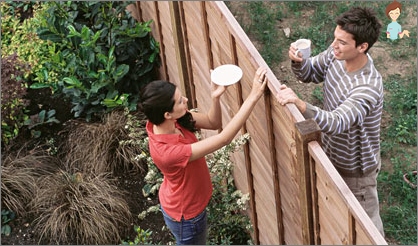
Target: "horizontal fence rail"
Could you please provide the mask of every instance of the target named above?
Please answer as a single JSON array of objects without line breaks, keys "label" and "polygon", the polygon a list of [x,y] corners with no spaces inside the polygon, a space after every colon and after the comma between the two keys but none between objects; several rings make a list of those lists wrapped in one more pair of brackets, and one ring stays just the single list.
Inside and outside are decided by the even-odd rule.
[{"label": "horizontal fence rail", "polygon": [[[211,101],[210,94],[210,70],[224,64],[235,64],[242,68],[244,74],[240,82],[230,86],[221,98],[223,125],[225,126],[239,109],[242,103],[250,93],[253,74],[259,66],[267,67],[268,88],[263,99],[259,101],[239,134],[250,133],[251,139],[242,151],[233,154],[234,174],[237,188],[251,196],[249,215],[254,229],[252,236],[254,244],[387,244],[319,146],[320,130],[314,121],[305,119],[293,104],[282,106],[277,103],[274,96],[278,90],[280,83],[226,6],[223,1],[138,1],[136,5],[130,6],[133,16],[139,21],[153,20],[152,27],[153,36],[160,44],[160,53],[162,64],[159,70],[161,78],[175,83],[188,97],[192,107],[205,111],[209,110]],[[202,136],[206,137],[217,133],[216,131],[204,131]]]}]

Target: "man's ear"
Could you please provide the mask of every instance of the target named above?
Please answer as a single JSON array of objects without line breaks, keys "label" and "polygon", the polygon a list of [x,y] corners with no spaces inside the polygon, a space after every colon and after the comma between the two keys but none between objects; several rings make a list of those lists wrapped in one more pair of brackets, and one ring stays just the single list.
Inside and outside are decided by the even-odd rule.
[{"label": "man's ear", "polygon": [[369,46],[367,42],[363,42],[365,43],[360,44],[358,47],[359,52],[364,53],[365,53],[366,49],[367,51],[368,46]]}]

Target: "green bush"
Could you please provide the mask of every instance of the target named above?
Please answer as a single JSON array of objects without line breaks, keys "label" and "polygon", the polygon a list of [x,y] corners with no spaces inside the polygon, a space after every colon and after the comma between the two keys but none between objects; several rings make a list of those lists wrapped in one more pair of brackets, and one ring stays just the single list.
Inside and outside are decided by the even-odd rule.
[{"label": "green bush", "polygon": [[252,225],[250,219],[245,213],[250,199],[249,194],[244,194],[239,190],[236,189],[233,176],[234,163],[230,160],[231,154],[238,151],[250,138],[249,133],[241,136],[222,148],[216,151],[211,155],[207,156],[207,160],[212,179],[212,183],[214,188],[211,201],[208,205],[208,217],[209,231],[208,236],[209,244],[216,245],[245,245],[251,243],[251,237],[250,233],[252,229]]},{"label": "green bush", "polygon": [[28,117],[26,113],[26,107],[30,102],[24,98],[27,93],[27,89],[22,77],[26,67],[24,63],[19,60],[17,55],[13,54],[2,59],[1,64],[1,135],[2,144],[6,145],[14,138],[18,135],[20,128]]},{"label": "green bush", "polygon": [[[126,9],[129,2],[68,2],[53,2],[45,12],[44,18],[37,32],[41,39],[52,41],[57,47],[52,59],[46,63],[46,67],[57,67],[53,63],[61,65],[59,81],[57,86],[53,86],[59,94],[63,94],[71,100],[73,107],[74,117],[85,116],[88,122],[93,116],[99,116],[112,110],[116,107],[126,107],[135,111],[141,86],[156,78],[156,68],[159,64],[159,45],[151,35],[150,21],[143,23],[137,22]],[[30,88],[38,88],[51,85],[42,82],[35,84]]]},{"label": "green bush", "polygon": [[134,230],[135,230],[137,234],[134,240],[135,241],[122,241],[122,245],[153,245],[152,236],[152,231],[148,230],[149,229],[145,230],[142,229],[138,226],[134,226]]},{"label": "green bush", "polygon": [[[20,17],[21,13],[18,9],[22,8],[19,3],[8,1],[10,2],[2,2],[1,7],[2,21],[1,25],[2,31],[2,57],[16,53],[20,59],[28,63],[30,69],[26,70],[24,76],[25,82],[29,85],[34,82],[48,84],[48,86],[54,86],[58,81],[58,75],[61,68],[54,60],[56,61],[55,54],[56,45],[51,42],[40,39],[36,33],[36,29],[39,28],[45,9],[49,6],[48,3],[34,3],[22,6],[25,8],[31,7],[34,16],[23,19]],[[53,68],[48,64],[54,64]]]}]

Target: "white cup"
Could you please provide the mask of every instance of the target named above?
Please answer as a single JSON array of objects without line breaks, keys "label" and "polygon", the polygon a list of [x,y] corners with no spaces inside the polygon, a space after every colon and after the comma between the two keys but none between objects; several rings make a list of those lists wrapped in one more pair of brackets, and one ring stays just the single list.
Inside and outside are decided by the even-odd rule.
[{"label": "white cup", "polygon": [[311,41],[308,39],[299,39],[293,43],[296,48],[295,56],[298,56],[299,51],[302,55],[302,58],[306,59],[310,57],[311,55]]}]

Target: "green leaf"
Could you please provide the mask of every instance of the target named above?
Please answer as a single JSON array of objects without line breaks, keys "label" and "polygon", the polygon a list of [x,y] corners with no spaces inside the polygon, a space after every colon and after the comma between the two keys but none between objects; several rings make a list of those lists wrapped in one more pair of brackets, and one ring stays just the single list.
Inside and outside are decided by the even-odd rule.
[{"label": "green leaf", "polygon": [[49,88],[50,86],[49,84],[43,83],[35,83],[29,86],[31,87],[29,88],[34,89]]},{"label": "green leaf", "polygon": [[118,81],[123,77],[129,72],[129,66],[125,64],[122,64],[118,66],[116,70],[113,74],[113,77],[115,81]]},{"label": "green leaf", "polygon": [[77,78],[73,77],[67,77],[63,78],[63,81],[68,84],[76,88],[81,88],[82,86],[82,84]]},{"label": "green leaf", "polygon": [[4,234],[6,236],[10,236],[11,232],[11,227],[8,225],[2,225],[1,228],[1,234]]},{"label": "green leaf", "polygon": [[47,117],[48,119],[54,116],[56,112],[54,109],[52,109],[47,112]]},{"label": "green leaf", "polygon": [[77,31],[76,31],[75,27],[72,25],[68,25],[67,27],[69,31],[69,35],[68,33],[67,37],[79,37],[82,35]]},{"label": "green leaf", "polygon": [[45,120],[45,116],[46,112],[47,111],[43,110],[38,114],[39,120],[40,122],[44,122]]},{"label": "green leaf", "polygon": [[61,36],[57,34],[52,32],[48,29],[44,28],[40,29],[38,29],[37,34],[39,37],[40,38],[44,40],[51,40],[53,42],[62,42],[62,40],[63,40]]}]

